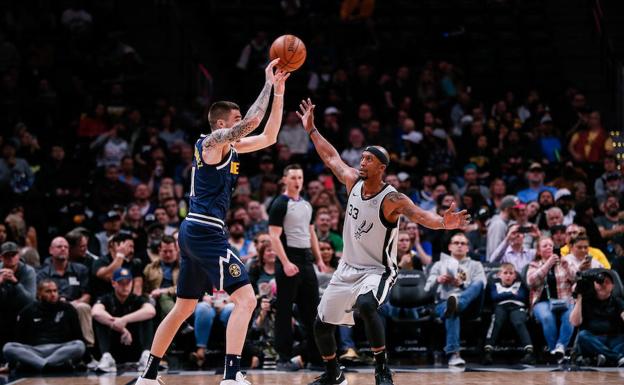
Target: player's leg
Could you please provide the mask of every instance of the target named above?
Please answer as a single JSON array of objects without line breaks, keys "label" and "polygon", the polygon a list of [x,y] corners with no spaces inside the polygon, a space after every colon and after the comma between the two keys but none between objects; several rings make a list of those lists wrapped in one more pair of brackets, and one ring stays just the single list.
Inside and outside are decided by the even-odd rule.
[{"label": "player's leg", "polygon": [[365,326],[365,331],[373,352],[376,363],[376,372],[383,372],[387,371],[387,364],[385,340],[385,330],[383,322],[378,312],[379,303],[374,295],[372,291],[361,295],[357,298],[356,307]]},{"label": "player's leg", "polygon": [[229,379],[234,379],[240,368],[240,358],[246,337],[248,326],[252,315],[257,303],[253,289],[249,283],[233,291],[230,297],[234,304],[234,308],[229,317],[226,330],[226,356],[238,356],[238,367],[234,368],[227,366],[234,366],[235,362],[230,363],[231,359],[226,361],[226,371],[233,371],[233,376]]}]

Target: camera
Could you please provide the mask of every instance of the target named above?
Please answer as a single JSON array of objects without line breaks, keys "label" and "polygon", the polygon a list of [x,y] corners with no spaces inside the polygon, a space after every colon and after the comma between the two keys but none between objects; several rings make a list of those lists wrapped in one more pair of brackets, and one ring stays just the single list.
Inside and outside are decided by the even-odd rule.
[{"label": "camera", "polygon": [[576,277],[576,286],[573,293],[573,297],[576,298],[578,294],[585,296],[594,292],[594,288],[593,283],[595,282],[603,285],[608,273],[604,271],[600,270],[592,270],[594,269],[581,272],[577,272]]}]

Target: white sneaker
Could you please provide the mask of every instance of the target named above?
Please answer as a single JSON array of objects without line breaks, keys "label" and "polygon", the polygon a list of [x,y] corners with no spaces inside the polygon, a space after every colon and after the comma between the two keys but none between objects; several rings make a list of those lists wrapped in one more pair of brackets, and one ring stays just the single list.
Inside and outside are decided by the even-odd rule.
[{"label": "white sneaker", "polygon": [[139,377],[135,383],[135,385],[164,385],[164,382],[161,376],[158,376],[156,380],[141,378],[143,377]]},{"label": "white sneaker", "polygon": [[236,380],[222,380],[219,385],[251,385],[251,383],[250,382],[246,380],[245,376],[239,371],[236,375]]},{"label": "white sneaker", "polygon": [[99,365],[99,361],[92,357],[90,362],[87,364],[87,368],[90,370],[95,371]]},{"label": "white sneaker", "polygon": [[139,360],[137,364],[137,370],[140,372],[144,372],[147,367],[149,361],[150,355],[150,351],[146,350],[144,350],[141,355]]},{"label": "white sneaker", "polygon": [[450,357],[448,361],[448,365],[451,366],[461,366],[465,365],[465,362],[461,357],[459,353],[453,353]]},{"label": "white sneaker", "polygon": [[556,354],[558,353],[564,355],[565,355],[565,347],[561,344],[557,344],[555,348],[552,353],[552,354]]},{"label": "white sneaker", "polygon": [[111,354],[107,352],[103,354],[97,367],[97,370],[109,373],[118,371],[117,370],[115,361]]}]

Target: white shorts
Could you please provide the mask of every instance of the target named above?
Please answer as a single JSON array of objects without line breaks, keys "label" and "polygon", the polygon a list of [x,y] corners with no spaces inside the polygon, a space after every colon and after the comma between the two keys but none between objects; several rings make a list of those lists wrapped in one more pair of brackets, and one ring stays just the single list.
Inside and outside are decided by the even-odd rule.
[{"label": "white shorts", "polygon": [[368,268],[370,269],[362,269],[353,267],[341,261],[340,265],[333,275],[331,280],[323,294],[318,307],[318,314],[320,319],[324,322],[336,325],[354,325],[353,310],[358,297],[372,291],[377,300],[379,305],[383,304],[395,280],[397,273],[391,271],[387,272],[382,269]]}]

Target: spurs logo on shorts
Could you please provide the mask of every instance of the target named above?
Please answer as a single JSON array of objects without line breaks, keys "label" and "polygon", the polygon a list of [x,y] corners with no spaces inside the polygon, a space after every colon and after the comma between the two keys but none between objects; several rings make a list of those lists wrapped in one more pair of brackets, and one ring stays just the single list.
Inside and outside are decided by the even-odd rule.
[{"label": "spurs logo on shorts", "polygon": [[372,228],[373,227],[373,223],[369,223],[367,226],[367,220],[364,220],[357,229],[354,235],[355,239],[360,239],[364,233],[368,233]]},{"label": "spurs logo on shorts", "polygon": [[240,276],[241,274],[241,270],[239,266],[235,264],[233,264],[229,266],[229,272],[232,277],[236,278]]}]

